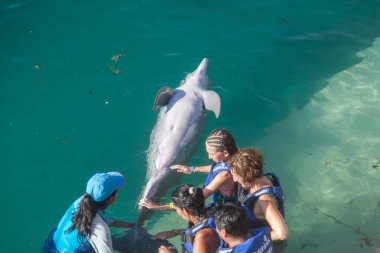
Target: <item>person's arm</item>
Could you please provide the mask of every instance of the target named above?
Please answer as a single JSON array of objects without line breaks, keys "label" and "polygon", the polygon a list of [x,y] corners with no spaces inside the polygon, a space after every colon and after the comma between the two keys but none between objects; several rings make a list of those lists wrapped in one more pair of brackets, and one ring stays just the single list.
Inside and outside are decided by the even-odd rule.
[{"label": "person's arm", "polygon": [[[170,168],[173,170],[175,170],[180,173],[190,174],[192,173],[191,168],[191,166],[179,165],[172,165]],[[194,173],[205,172],[203,173],[208,173],[211,169],[212,165],[208,165],[204,166],[194,166]]]},{"label": "person's arm", "polygon": [[152,240],[161,239],[168,239],[176,236],[181,234],[186,230],[184,229],[174,229],[176,230],[172,230],[160,232],[156,234],[152,237],[151,238]]},{"label": "person's arm", "polygon": [[136,224],[133,222],[129,222],[113,219],[113,220],[110,225],[111,226],[119,228],[130,228],[134,226]]},{"label": "person's arm", "polygon": [[162,244],[158,250],[159,253],[170,253],[177,252],[176,248],[174,246],[168,247],[163,245]]},{"label": "person's arm", "polygon": [[223,171],[221,172],[213,178],[213,180],[207,186],[203,188],[203,193],[206,200],[211,194],[212,194],[216,192],[221,186],[230,181],[230,182],[233,181],[230,173],[226,171]]},{"label": "person's arm", "polygon": [[202,253],[215,253],[219,246],[219,239],[216,233],[210,228],[207,228],[200,231],[195,235],[193,245],[193,252]]},{"label": "person's arm", "polygon": [[286,240],[288,236],[288,231],[286,223],[275,202],[272,196],[266,195],[262,195],[256,203],[254,210],[258,211],[257,217],[266,219],[269,224],[271,228],[271,237],[273,241],[280,240]]},{"label": "person's arm", "polygon": [[151,201],[145,198],[141,199],[139,202],[140,207],[141,206],[143,206],[149,209],[153,209],[162,211],[166,211],[173,210],[170,206],[170,204],[164,205],[158,205],[158,204]]}]

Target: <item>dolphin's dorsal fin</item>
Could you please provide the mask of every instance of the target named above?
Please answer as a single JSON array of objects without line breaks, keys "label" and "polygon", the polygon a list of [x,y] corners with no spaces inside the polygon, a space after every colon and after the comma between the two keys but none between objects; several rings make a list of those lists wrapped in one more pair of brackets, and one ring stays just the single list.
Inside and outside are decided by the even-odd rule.
[{"label": "dolphin's dorsal fin", "polygon": [[207,90],[202,92],[205,109],[212,111],[213,111],[217,119],[219,117],[221,105],[221,101],[219,96],[216,92],[211,90]]},{"label": "dolphin's dorsal fin", "polygon": [[157,93],[154,104],[153,109],[154,112],[160,104],[160,106],[162,106],[166,105],[170,99],[173,93],[174,93],[174,89],[173,89],[169,87],[162,87]]}]

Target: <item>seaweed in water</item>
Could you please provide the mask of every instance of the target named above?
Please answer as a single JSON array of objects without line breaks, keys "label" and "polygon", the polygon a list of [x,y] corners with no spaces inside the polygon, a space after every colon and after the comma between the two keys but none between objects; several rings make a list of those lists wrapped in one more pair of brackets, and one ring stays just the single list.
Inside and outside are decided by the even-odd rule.
[{"label": "seaweed in water", "polygon": [[363,244],[369,247],[372,247],[373,245],[373,244],[370,239],[366,236],[358,240],[362,243],[360,243],[361,248],[363,248]]},{"label": "seaweed in water", "polygon": [[375,170],[379,170],[380,164],[380,160],[378,160],[377,163],[376,162],[373,166],[372,164],[372,168],[377,169]]}]

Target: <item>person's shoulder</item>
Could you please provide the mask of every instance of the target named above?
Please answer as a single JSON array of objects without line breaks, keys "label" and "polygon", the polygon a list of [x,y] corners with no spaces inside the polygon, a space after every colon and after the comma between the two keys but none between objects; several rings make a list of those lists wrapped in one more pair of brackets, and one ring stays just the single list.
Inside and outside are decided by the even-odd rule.
[{"label": "person's shoulder", "polygon": [[194,244],[196,244],[203,248],[204,247],[206,247],[208,251],[210,250],[214,250],[211,252],[214,252],[219,246],[219,238],[217,234],[212,228],[208,227],[204,229],[203,229],[197,233],[196,234],[194,238]]},{"label": "person's shoulder", "polygon": [[79,197],[72,203],[71,207],[72,206],[75,208],[79,208],[80,203],[83,197],[83,195]]},{"label": "person's shoulder", "polygon": [[95,230],[105,230],[109,231],[109,229],[108,225],[104,219],[103,219],[99,213],[96,213],[96,214],[92,221],[92,229]]},{"label": "person's shoulder", "polygon": [[209,227],[207,227],[197,232],[194,238],[194,240],[204,241],[208,241],[208,240],[213,238],[217,238],[218,236],[215,231],[211,228]]},{"label": "person's shoulder", "polygon": [[273,199],[272,195],[270,194],[263,194],[257,197],[259,198],[257,199],[262,200],[269,201]]},{"label": "person's shoulder", "polygon": [[266,175],[264,175],[263,178],[263,183],[269,186],[274,186],[272,179],[272,178]]},{"label": "person's shoulder", "polygon": [[263,207],[267,207],[271,205],[277,206],[276,205],[276,199],[274,195],[270,194],[263,194],[259,196],[255,204]]},{"label": "person's shoulder", "polygon": [[228,171],[231,169],[227,166],[229,165],[225,162],[220,162],[216,163],[213,167],[213,172],[215,173],[219,171]]},{"label": "person's shoulder", "polygon": [[232,178],[232,176],[229,171],[221,171],[216,175],[214,176],[214,180],[216,179],[223,180],[223,181],[228,178]]}]

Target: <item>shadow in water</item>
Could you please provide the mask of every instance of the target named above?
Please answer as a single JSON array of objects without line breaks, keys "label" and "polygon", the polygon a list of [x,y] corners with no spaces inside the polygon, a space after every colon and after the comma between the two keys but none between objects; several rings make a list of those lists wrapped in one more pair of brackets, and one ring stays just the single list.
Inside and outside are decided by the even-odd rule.
[{"label": "shadow in water", "polygon": [[[112,240],[114,249],[121,253],[154,253],[158,252],[158,248],[162,245],[174,248],[174,247],[169,241],[161,239],[152,240],[151,237],[154,235],[148,234],[146,230],[142,229],[137,230],[139,231],[133,230],[124,231],[113,236],[112,235]],[[177,252],[176,250],[172,252]]]}]

